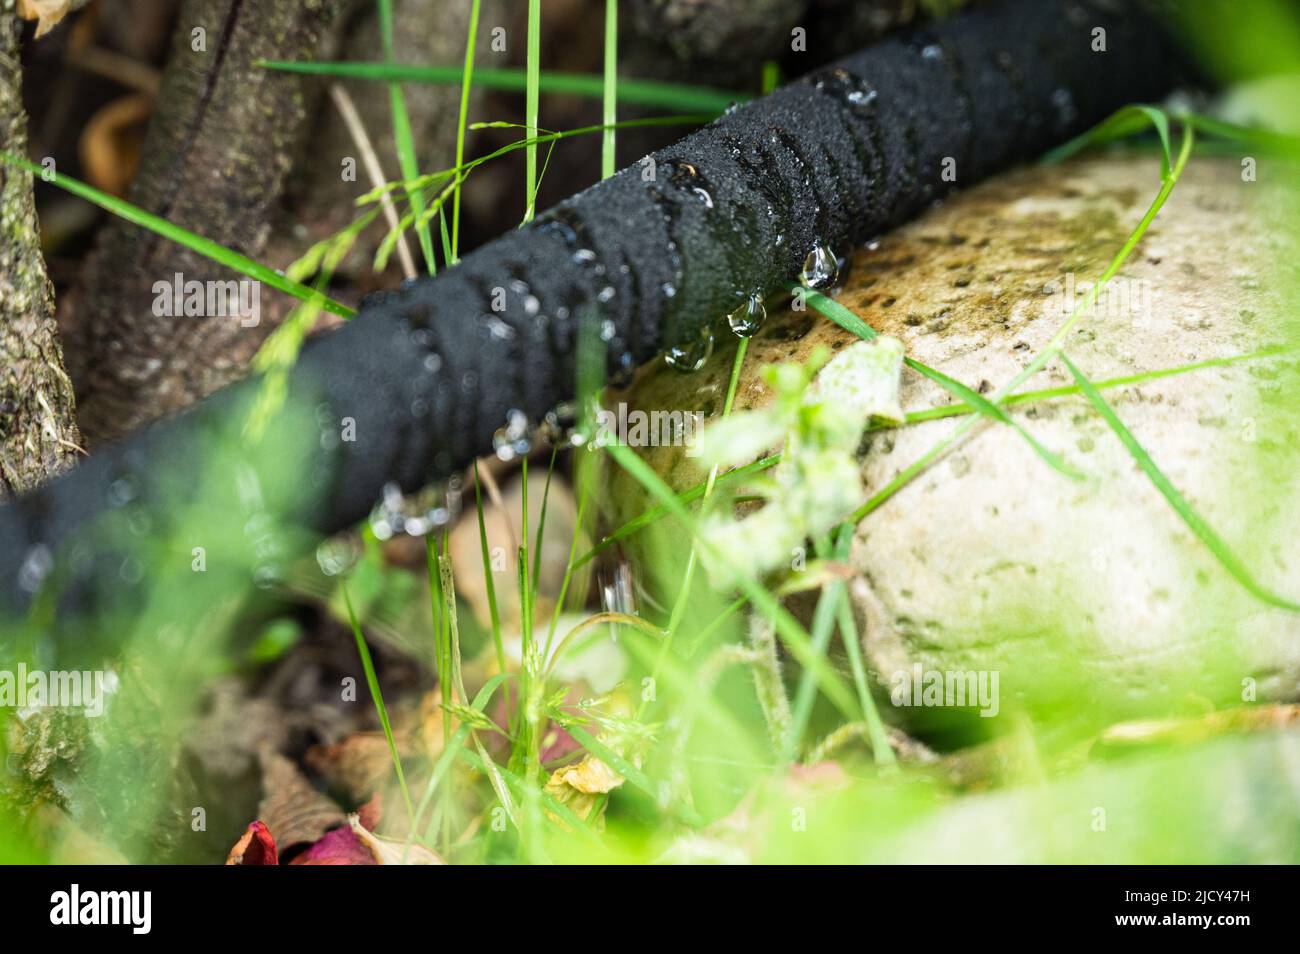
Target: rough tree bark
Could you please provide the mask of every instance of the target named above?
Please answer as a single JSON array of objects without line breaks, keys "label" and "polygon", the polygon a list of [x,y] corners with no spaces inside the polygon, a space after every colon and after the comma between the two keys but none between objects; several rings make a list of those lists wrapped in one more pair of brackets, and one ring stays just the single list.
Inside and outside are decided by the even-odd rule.
[{"label": "rough tree bark", "polygon": [[[155,114],[146,139],[141,166],[128,197],[139,206],[255,258],[266,245],[268,231],[307,126],[307,88],[303,78],[257,68],[256,60],[313,57],[340,9],[340,0],[294,0],[275,4],[236,0],[186,0],[182,8]],[[114,438],[158,416],[180,409],[236,378],[270,330],[266,321],[249,327],[232,317],[158,317],[153,313],[154,284],[180,274],[187,280],[228,280],[237,276],[171,242],[120,221],[108,225],[77,289],[76,314],[68,344],[69,370],[78,390],[81,428],[91,443]]]},{"label": "rough tree bark", "polygon": [[[42,255],[30,174],[0,165],[0,498],[28,490],[72,463],[80,439],[74,417],[73,389],[64,367],[53,314],[53,295]],[[23,156],[27,149],[27,123],[20,95],[19,22],[13,12],[0,13],[0,148]]]}]

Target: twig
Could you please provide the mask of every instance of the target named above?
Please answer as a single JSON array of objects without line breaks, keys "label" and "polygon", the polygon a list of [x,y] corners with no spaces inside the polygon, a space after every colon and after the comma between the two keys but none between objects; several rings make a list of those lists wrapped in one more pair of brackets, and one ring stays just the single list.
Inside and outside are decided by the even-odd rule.
[{"label": "twig", "polygon": [[[339,83],[330,83],[329,92],[339,112],[341,117],[361,155],[373,187],[380,191],[380,199],[385,217],[391,231],[399,228],[399,218],[390,192],[383,188],[387,181],[372,143],[353,101],[349,93]],[[397,251],[405,278],[414,278],[417,274],[413,258],[403,234],[397,241]]]}]

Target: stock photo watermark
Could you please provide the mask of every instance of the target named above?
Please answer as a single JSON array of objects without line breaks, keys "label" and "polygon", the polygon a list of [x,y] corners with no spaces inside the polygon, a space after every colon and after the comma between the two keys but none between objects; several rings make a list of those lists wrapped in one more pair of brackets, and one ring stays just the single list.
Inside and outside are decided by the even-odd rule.
[{"label": "stock photo watermark", "polygon": [[159,280],[152,285],[154,299],[151,310],[156,317],[236,318],[242,327],[254,327],[260,324],[260,300],[261,282],[254,280],[186,280],[183,274],[178,272],[169,280]]},{"label": "stock photo watermark", "polygon": [[16,670],[0,670],[0,707],[27,710],[50,708],[79,711],[87,717],[97,717],[103,714],[106,700],[116,687],[116,674],[104,671],[47,671],[28,668],[20,662]]},{"label": "stock photo watermark", "polygon": [[892,673],[890,699],[895,707],[936,708],[978,708],[981,717],[992,718],[1000,712],[999,683],[999,672],[995,670],[926,670],[919,662],[907,670],[899,670]]},{"label": "stock photo watermark", "polygon": [[664,410],[645,411],[637,409],[629,409],[625,402],[620,402],[614,409],[600,409],[596,416],[596,442],[599,447],[614,444],[630,447],[685,447],[687,457],[698,456],[698,441],[704,426],[704,414],[698,411]]},{"label": "stock photo watermark", "polygon": [[1067,273],[1062,281],[1050,283],[1044,287],[1043,317],[1058,319],[1069,318],[1078,308],[1080,316],[1092,318],[1127,319],[1136,326],[1151,320],[1155,301],[1155,292],[1153,283],[1145,279],[1114,278],[1094,292],[1095,283],[1091,281],[1079,281],[1074,273]]}]

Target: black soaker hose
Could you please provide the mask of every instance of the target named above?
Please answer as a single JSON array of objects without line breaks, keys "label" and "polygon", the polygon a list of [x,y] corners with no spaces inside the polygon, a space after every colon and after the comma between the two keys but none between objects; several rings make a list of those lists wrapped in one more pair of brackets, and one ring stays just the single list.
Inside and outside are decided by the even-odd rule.
[{"label": "black soaker hose", "polygon": [[[492,449],[492,435],[516,408],[535,421],[574,394],[575,339],[583,309],[598,308],[611,373],[647,361],[673,343],[695,341],[701,328],[734,310],[746,294],[773,292],[799,273],[810,250],[822,244],[843,251],[912,216],[955,185],[968,184],[1082,131],[1127,102],[1157,100],[1172,90],[1182,72],[1159,27],[1113,3],[1066,0],[1017,0],[978,10],[873,46],[729,114],[553,209],[534,223],[482,247],[454,268],[368,300],[355,321],[308,344],[290,378],[291,402],[317,411],[307,449],[288,462],[284,448],[247,449],[251,473],[291,464],[294,480],[268,480],[267,503],[316,534],[335,532],[364,518],[391,481],[409,490],[456,471]],[[156,531],[175,528],[183,506],[226,507],[204,496],[204,441],[250,399],[252,380],[227,389],[192,410],[100,452],[70,473],[0,509],[0,614],[23,614],[53,567],[73,563],[63,577],[64,607],[93,612],[132,587],[138,575],[122,571],[133,546],[129,533],[75,559],[67,555],[105,515],[127,506]],[[337,440],[341,421],[351,418],[356,440]]]}]

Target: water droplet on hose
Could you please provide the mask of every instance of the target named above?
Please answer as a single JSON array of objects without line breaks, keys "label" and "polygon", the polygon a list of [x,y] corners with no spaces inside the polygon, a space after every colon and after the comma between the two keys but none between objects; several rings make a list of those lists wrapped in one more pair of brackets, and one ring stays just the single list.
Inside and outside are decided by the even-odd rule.
[{"label": "water droplet on hose", "polygon": [[[390,482],[384,486],[381,500],[369,518],[370,527],[377,539],[385,541],[396,535],[423,536],[449,525],[460,512],[462,491],[460,477],[453,477],[440,484],[432,484],[412,494],[403,494],[398,484]],[[328,573],[318,549],[317,558],[324,572]]]},{"label": "water droplet on hose", "polygon": [[730,328],[737,336],[745,338],[752,337],[761,327],[767,315],[762,295],[752,294],[747,297],[746,301],[728,315],[728,323]]},{"label": "water droplet on hose", "polygon": [[108,502],[111,507],[118,508],[123,507],[134,499],[136,495],[136,490],[133,480],[129,477],[123,477],[116,480],[108,487]]},{"label": "water droplet on hose", "polygon": [[580,447],[587,442],[588,436],[581,431],[577,401],[568,401],[560,404],[546,414],[537,432],[539,440],[551,447]]},{"label": "water droplet on hose", "polygon": [[1061,87],[1053,92],[1051,99],[1056,110],[1058,123],[1061,128],[1068,128],[1079,115],[1074,99],[1069,89]]},{"label": "water droplet on hose", "polygon": [[714,205],[714,200],[704,180],[695,166],[687,162],[679,160],[670,160],[667,164],[670,181],[678,187],[691,193],[702,202],[707,209],[712,209]]},{"label": "water droplet on hose", "polygon": [[801,284],[810,289],[825,289],[834,285],[839,275],[839,265],[834,251],[827,244],[819,244],[811,250],[806,258],[802,271],[799,277]]},{"label": "water droplet on hose", "polygon": [[253,583],[258,589],[266,591],[273,589],[281,583],[284,577],[282,569],[274,564],[267,563],[256,566],[253,571]]},{"label": "water droplet on hose", "polygon": [[839,100],[858,116],[865,116],[873,111],[878,92],[868,81],[854,75],[842,68],[836,68],[819,78],[815,84],[815,89]]},{"label": "water droplet on hose", "polygon": [[361,554],[359,542],[354,534],[348,533],[324,541],[317,547],[315,555],[319,567],[326,576],[338,576],[348,573],[356,563]]},{"label": "water droplet on hose", "polygon": [[27,550],[17,576],[18,585],[27,593],[34,594],[39,591],[46,577],[53,567],[53,558],[50,550],[44,543],[34,545]]},{"label": "water droplet on hose", "polygon": [[713,329],[705,325],[694,339],[681,345],[672,346],[665,355],[666,362],[675,369],[684,372],[694,372],[703,367],[712,353],[714,345]]},{"label": "water droplet on hose", "polygon": [[507,462],[529,453],[532,448],[532,430],[526,415],[517,408],[508,412],[506,424],[495,432],[493,438],[494,449],[499,459]]},{"label": "water droplet on hose", "polygon": [[515,337],[515,331],[510,325],[496,315],[487,315],[486,322],[490,333],[493,338],[499,340],[509,340]]},{"label": "water droplet on hose", "polygon": [[608,380],[608,386],[616,390],[620,390],[630,386],[635,377],[636,363],[634,355],[630,351],[624,350],[616,355]]}]

